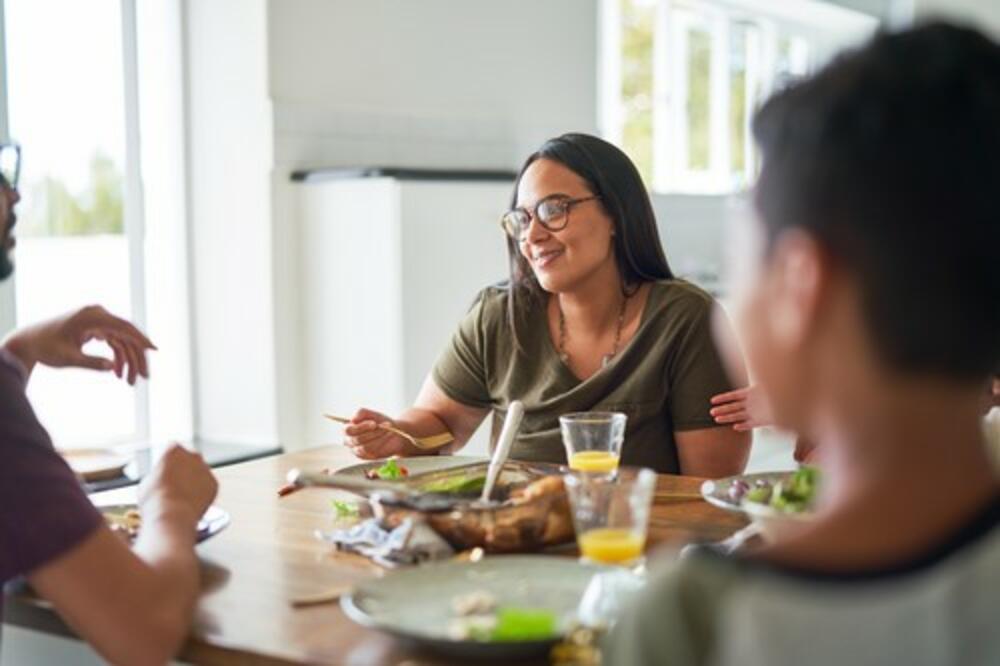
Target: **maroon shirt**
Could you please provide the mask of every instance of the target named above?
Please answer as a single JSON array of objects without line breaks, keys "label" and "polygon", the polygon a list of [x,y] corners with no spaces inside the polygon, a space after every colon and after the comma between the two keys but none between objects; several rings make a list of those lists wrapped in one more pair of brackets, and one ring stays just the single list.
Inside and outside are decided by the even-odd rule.
[{"label": "maroon shirt", "polygon": [[[29,573],[73,548],[101,524],[102,518],[88,499],[70,468],[55,451],[49,436],[37,419],[25,395],[25,372],[20,362],[7,350],[0,348],[0,585],[17,576]],[[2,616],[3,597],[0,593],[0,616]]]}]

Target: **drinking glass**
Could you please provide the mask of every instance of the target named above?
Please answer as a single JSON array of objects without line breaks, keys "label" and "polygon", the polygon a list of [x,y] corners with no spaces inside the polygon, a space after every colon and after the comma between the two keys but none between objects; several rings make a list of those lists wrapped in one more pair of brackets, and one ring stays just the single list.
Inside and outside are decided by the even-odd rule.
[{"label": "drinking glass", "polygon": [[618,468],[624,436],[627,418],[625,414],[614,412],[580,412],[560,416],[560,427],[569,467],[576,471],[600,474],[611,474]]},{"label": "drinking glass", "polygon": [[571,472],[564,476],[581,557],[585,561],[632,566],[642,565],[650,510],[656,482],[656,475],[651,469],[622,467],[613,476]]}]

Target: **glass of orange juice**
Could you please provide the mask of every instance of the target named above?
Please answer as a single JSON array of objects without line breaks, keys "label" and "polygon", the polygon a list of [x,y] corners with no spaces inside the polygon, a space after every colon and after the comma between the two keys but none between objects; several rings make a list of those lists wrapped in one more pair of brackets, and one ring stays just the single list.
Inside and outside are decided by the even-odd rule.
[{"label": "glass of orange juice", "polygon": [[651,469],[625,467],[619,468],[616,475],[597,475],[575,472],[565,475],[564,480],[569,497],[578,544],[583,560],[634,567],[642,564],[650,510],[657,477]]},{"label": "glass of orange juice", "polygon": [[579,412],[561,416],[559,420],[562,437],[566,452],[569,467],[575,471],[597,474],[613,474],[618,467],[624,437],[627,418],[625,414],[614,412]]}]

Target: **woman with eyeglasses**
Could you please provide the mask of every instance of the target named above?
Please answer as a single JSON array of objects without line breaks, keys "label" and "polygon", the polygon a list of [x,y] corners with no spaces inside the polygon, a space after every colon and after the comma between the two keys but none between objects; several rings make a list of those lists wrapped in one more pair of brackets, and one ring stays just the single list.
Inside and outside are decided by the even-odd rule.
[{"label": "woman with eyeglasses", "polygon": [[[662,249],[651,202],[637,169],[621,150],[598,138],[583,134],[567,134],[550,140],[527,159],[517,178],[511,210],[502,217],[510,261],[510,281],[483,290],[426,379],[413,407],[393,419],[369,409],[358,410],[345,430],[346,442],[360,458],[375,458],[422,453],[407,441],[378,427],[385,422],[418,437],[449,431],[456,441],[446,450],[459,449],[492,412],[494,440],[511,400],[521,400],[525,406],[525,415],[511,454],[514,459],[565,463],[558,416],[581,411],[619,411],[629,416],[621,463],[648,466],[658,471],[715,477],[741,472],[749,451],[749,434],[717,425],[710,414],[710,397],[734,388],[724,371],[711,337],[713,298],[697,287],[673,276]],[[715,320],[728,330],[723,316]]]}]

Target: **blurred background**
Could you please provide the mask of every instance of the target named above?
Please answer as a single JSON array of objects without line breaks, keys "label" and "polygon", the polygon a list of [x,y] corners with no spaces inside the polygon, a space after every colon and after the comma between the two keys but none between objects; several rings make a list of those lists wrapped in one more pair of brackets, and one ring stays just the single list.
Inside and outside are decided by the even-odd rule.
[{"label": "blurred background", "polygon": [[[133,390],[112,378],[81,371],[37,371],[28,390],[43,422],[61,447],[146,447],[179,438],[211,454],[215,461],[339,441],[339,429],[321,418],[322,411],[349,414],[361,404],[393,413],[407,405],[478,289],[506,276],[504,241],[496,219],[509,205],[512,177],[522,160],[546,138],[568,131],[596,132],[623,147],[637,163],[654,198],[666,251],[675,271],[726,299],[721,270],[730,196],[752,183],[759,161],[747,128],[754,109],[774,90],[878,30],[944,14],[1000,34],[1000,3],[965,0],[91,0],[3,0],[0,24],[0,133],[22,142],[24,151],[15,276],[0,292],[0,323],[4,331],[94,301],[139,323],[157,343],[150,381]],[[791,465],[787,442],[772,433],[759,434],[752,467]],[[484,451],[482,432],[470,449]]]}]

